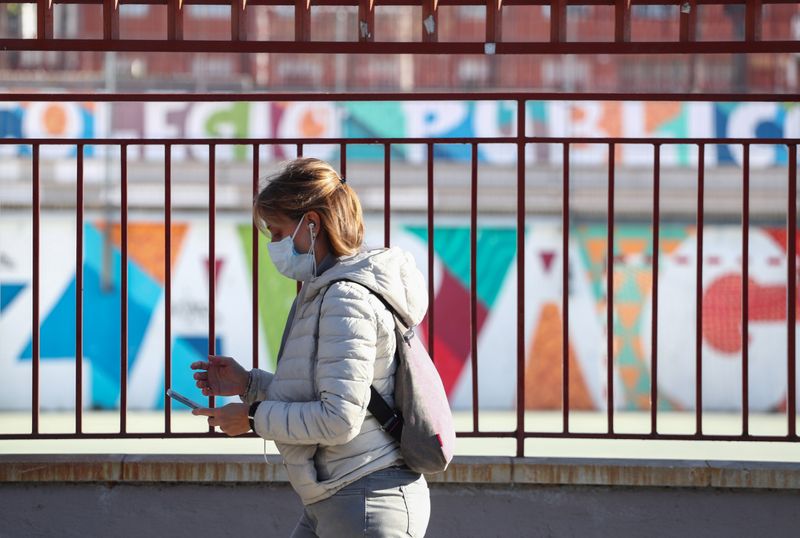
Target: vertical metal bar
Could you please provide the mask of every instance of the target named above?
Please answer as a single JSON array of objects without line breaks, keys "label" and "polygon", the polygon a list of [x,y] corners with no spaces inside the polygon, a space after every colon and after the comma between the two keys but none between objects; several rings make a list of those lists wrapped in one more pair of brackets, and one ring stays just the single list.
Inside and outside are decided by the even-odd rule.
[{"label": "vertical metal bar", "polygon": [[247,41],[247,0],[231,0],[231,41]]},{"label": "vertical metal bar", "polygon": [[762,37],[762,0],[747,0],[745,3],[746,7],[745,16],[745,42],[751,42],[760,41]]},{"label": "vertical metal bar", "polygon": [[697,36],[697,11],[698,9],[697,0],[683,0],[680,5],[679,28],[679,40],[682,42],[688,42],[695,41]]},{"label": "vertical metal bar", "polygon": [[517,321],[516,325],[517,353],[517,395],[516,452],[517,457],[524,457],[524,450],[525,428],[524,422],[525,404],[525,358],[524,337],[525,301],[525,201],[525,140],[526,131],[525,100],[520,98],[517,102],[517,128],[516,132],[517,146],[517,218],[516,226],[517,232]]},{"label": "vertical metal bar", "polygon": [[427,219],[428,241],[428,295],[429,299],[428,318],[428,351],[435,364],[435,359],[434,346],[435,348],[434,329],[435,299],[434,272],[434,160],[434,146],[430,141],[427,145]]},{"label": "vertical metal bar", "polygon": [[[208,355],[216,355],[215,334],[215,314],[216,306],[215,302],[216,290],[216,254],[215,250],[216,208],[215,169],[215,151],[216,145],[212,143],[209,146],[209,177],[208,184],[209,206],[209,228],[208,247],[209,251],[208,264],[209,293],[208,298],[209,311],[208,324]],[[214,407],[215,398],[212,394],[209,398],[209,407]],[[215,428],[210,426],[208,431],[213,432]]]},{"label": "vertical metal bar", "polygon": [[613,281],[614,273],[614,216],[615,186],[615,143],[609,143],[608,154],[608,175],[607,254],[607,303],[606,307],[607,337],[607,412],[608,434],[614,434],[614,348],[613,344],[614,330],[613,314],[614,298],[614,285]]},{"label": "vertical metal bar", "polygon": [[[259,333],[258,324],[259,277],[259,249],[258,247],[259,235],[257,228],[252,225],[251,230],[252,282],[252,324],[251,328],[252,342],[252,368],[258,368],[259,360],[259,352],[258,337]],[[254,200],[258,193],[259,187],[259,176],[260,172],[259,167],[259,144],[253,144],[252,196]]]},{"label": "vertical metal bar", "polygon": [[83,350],[83,291],[84,283],[83,264],[84,254],[83,229],[84,207],[84,144],[77,144],[76,196],[76,260],[75,264],[76,282],[75,300],[76,304],[76,327],[75,384],[76,389],[75,398],[75,433],[82,434],[82,396],[83,386],[82,382]]},{"label": "vertical metal bar", "polygon": [[787,386],[788,428],[788,436],[792,438],[796,437],[796,337],[797,281],[797,258],[796,246],[797,224],[797,145],[789,145],[788,188],[788,209],[787,213],[788,219],[788,289],[787,306],[788,382]]},{"label": "vertical metal bar", "polygon": [[32,434],[37,435],[39,430],[40,392],[40,208],[40,144],[33,144],[32,149],[32,235],[32,322],[31,326],[32,338]]},{"label": "vertical metal bar", "polygon": [[[299,158],[303,157],[304,144],[300,143],[299,142],[296,146],[296,157]],[[302,283],[301,281],[297,281],[296,286],[296,292],[299,293],[302,287]]]},{"label": "vertical metal bar", "polygon": [[486,43],[496,43],[502,41],[502,18],[503,0],[487,0],[486,11],[486,22],[485,26],[486,34]]},{"label": "vertical metal bar", "polygon": [[310,41],[311,27],[310,0],[295,0],[295,41],[301,42]]},{"label": "vertical metal bar", "polygon": [[[165,233],[165,248],[164,252],[165,260],[165,337],[164,344],[165,352],[164,356],[165,388],[171,388],[172,371],[171,366],[171,303],[172,285],[171,262],[172,244],[171,227],[172,223],[171,202],[171,144],[165,144],[165,161],[164,182],[165,194],[164,211]],[[165,433],[171,433],[171,400],[164,393],[163,397],[165,413],[164,418],[164,427]]]},{"label": "vertical metal bar", "polygon": [[742,326],[742,432],[745,437],[749,434],[749,238],[750,166],[750,144],[743,144],[743,184],[742,201],[743,205],[742,218],[742,314],[741,320]]},{"label": "vertical metal bar", "polygon": [[37,40],[46,40],[53,39],[53,15],[54,9],[53,0],[37,0]]},{"label": "vertical metal bar", "polygon": [[702,310],[703,276],[704,194],[704,165],[705,145],[701,143],[699,147],[698,182],[697,221],[697,257],[696,264],[697,268],[696,289],[696,327],[695,342],[696,364],[696,435],[702,435],[702,326],[703,314]]},{"label": "vertical metal bar", "polygon": [[126,433],[127,429],[127,379],[128,357],[128,195],[127,172],[127,144],[122,143],[121,148],[120,164],[121,176],[121,273],[120,306],[121,319],[120,362],[120,433]]},{"label": "vertical metal bar", "polygon": [[550,7],[550,41],[554,43],[567,42],[567,0],[551,0]]},{"label": "vertical metal bar", "polygon": [[358,9],[358,34],[359,42],[370,42],[374,41],[374,30],[375,26],[374,19],[375,14],[374,5],[374,0],[359,0]]},{"label": "vertical metal bar", "polygon": [[183,12],[183,0],[168,0],[167,9],[167,23],[168,39],[169,41],[178,40],[182,40],[184,35]]},{"label": "vertical metal bar", "polygon": [[346,143],[340,143],[340,171],[342,179],[347,177],[347,147]]},{"label": "vertical metal bar", "polygon": [[629,42],[631,37],[631,0],[615,0],[615,42]]},{"label": "vertical metal bar", "polygon": [[562,330],[562,428],[564,433],[569,433],[570,402],[569,379],[570,375],[569,366],[569,254],[570,214],[570,187],[569,183],[570,167],[570,148],[569,143],[563,143],[562,207]]},{"label": "vertical metal bar", "polygon": [[434,43],[438,41],[438,0],[423,0],[422,5],[422,41],[426,43]]},{"label": "vertical metal bar", "polygon": [[652,270],[652,300],[651,323],[651,393],[650,397],[651,429],[651,434],[656,435],[658,431],[657,422],[658,408],[658,312],[659,288],[658,284],[659,272],[660,236],[660,144],[654,144],[654,172],[653,205]]},{"label": "vertical metal bar", "polygon": [[388,248],[390,244],[391,214],[391,147],[389,143],[385,143],[384,146],[384,246]]},{"label": "vertical metal bar", "polygon": [[471,355],[473,432],[479,431],[479,408],[478,385],[478,355],[477,334],[478,330],[477,309],[477,246],[478,224],[477,220],[478,202],[478,143],[472,143],[471,153],[470,216],[470,347]]},{"label": "vertical metal bar", "polygon": [[119,39],[119,0],[103,0],[103,39],[107,41]]}]

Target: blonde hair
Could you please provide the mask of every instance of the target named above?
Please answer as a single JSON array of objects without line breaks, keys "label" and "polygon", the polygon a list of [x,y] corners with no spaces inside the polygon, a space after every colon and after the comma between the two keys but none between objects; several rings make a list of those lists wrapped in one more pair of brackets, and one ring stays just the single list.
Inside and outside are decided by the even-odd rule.
[{"label": "blonde hair", "polygon": [[315,211],[320,215],[321,227],[327,234],[333,255],[337,257],[353,254],[361,248],[364,236],[364,229],[362,209],[357,194],[340,176],[329,163],[315,158],[301,158],[290,162],[278,173],[271,178],[255,197],[253,207],[254,223],[263,233],[266,229],[267,216],[279,214],[298,221],[306,212]]}]

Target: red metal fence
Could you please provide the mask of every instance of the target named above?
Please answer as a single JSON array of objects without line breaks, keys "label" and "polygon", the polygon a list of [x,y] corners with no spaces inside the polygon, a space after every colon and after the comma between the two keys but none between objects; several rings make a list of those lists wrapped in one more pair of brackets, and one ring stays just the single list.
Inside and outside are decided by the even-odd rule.
[{"label": "red metal fence", "polygon": [[[523,457],[526,438],[585,438],[665,440],[798,441],[796,426],[796,344],[795,340],[797,281],[797,163],[799,138],[568,138],[527,136],[526,131],[526,102],[545,99],[582,100],[735,100],[726,96],[480,94],[455,96],[438,94],[386,95],[229,96],[213,95],[4,95],[3,100],[74,101],[169,101],[316,100],[320,101],[401,100],[513,100],[516,104],[516,133],[510,136],[474,138],[270,139],[0,139],[0,145],[26,145],[32,147],[33,299],[32,320],[32,433],[2,433],[0,439],[147,438],[213,437],[223,435],[212,428],[206,433],[173,432],[170,405],[165,404],[163,433],[140,433],[129,431],[127,414],[128,330],[127,286],[128,236],[128,146],[162,146],[164,150],[165,295],[166,305],[165,338],[165,387],[172,386],[170,309],[172,284],[171,263],[172,147],[180,144],[203,145],[208,148],[209,289],[208,353],[215,353],[215,302],[216,148],[226,145],[247,145],[253,148],[252,189],[255,194],[261,173],[258,158],[260,146],[292,144],[301,156],[305,145],[334,143],[340,147],[341,174],[347,175],[347,146],[369,144],[384,148],[384,243],[390,245],[391,171],[390,154],[394,145],[421,144],[427,148],[427,207],[429,296],[428,335],[432,342],[436,312],[434,300],[434,147],[438,144],[462,144],[470,147],[470,301],[469,326],[463,329],[470,334],[472,381],[472,429],[458,432],[459,437],[516,439],[516,454]],[[659,433],[658,415],[658,365],[659,243],[661,176],[661,149],[676,144],[696,146],[699,160],[696,179],[697,236],[696,277],[699,284],[703,276],[705,159],[707,147],[724,144],[741,146],[743,154],[741,185],[743,261],[748,259],[750,216],[750,147],[755,144],[774,144],[788,149],[786,216],[787,244],[787,353],[785,366],[788,377],[786,435],[754,435],[749,431],[748,398],[748,346],[743,345],[741,435],[708,434],[703,431],[703,358],[702,347],[703,301],[702,286],[697,285],[695,307],[697,328],[695,341],[686,344],[688,354],[694,347],[696,385],[694,434]],[[578,144],[605,144],[608,152],[607,224],[608,228],[606,326],[614,328],[615,147],[622,144],[639,144],[653,147],[652,178],[652,286],[650,430],[643,433],[622,433],[615,428],[613,360],[607,361],[607,431],[593,433],[573,431],[570,422],[570,375],[569,346],[562,344],[562,426],[560,431],[529,431],[525,425],[525,258],[526,180],[525,150],[527,145],[559,145],[563,156],[562,190],[563,262],[561,305],[563,315],[562,342],[566,343],[570,332],[569,293],[570,191],[571,187],[570,150]],[[82,410],[83,305],[81,292],[76,295],[75,433],[43,433],[40,429],[40,289],[43,269],[40,264],[40,156],[42,147],[55,144],[76,146],[76,258],[77,290],[83,289],[82,261],[84,257],[82,226],[84,219],[84,147],[91,144],[116,147],[120,149],[122,261],[120,420],[118,433],[84,433]],[[483,145],[510,144],[516,145],[516,289],[518,310],[516,314],[516,428],[512,431],[487,431],[479,428],[477,318],[478,149]],[[258,281],[257,230],[253,228],[252,307],[253,367],[258,367]],[[748,292],[742,294],[741,334],[748,335]],[[784,96],[736,96],[735,101],[788,101]],[[609,328],[606,337],[607,357],[614,357],[614,332]],[[742,290],[749,290],[748,262],[743,264]]]}]

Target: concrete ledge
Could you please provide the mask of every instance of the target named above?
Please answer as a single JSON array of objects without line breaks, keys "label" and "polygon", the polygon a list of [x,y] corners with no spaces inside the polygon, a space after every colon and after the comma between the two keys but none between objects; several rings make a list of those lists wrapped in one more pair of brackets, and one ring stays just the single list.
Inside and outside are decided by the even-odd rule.
[{"label": "concrete ledge", "polygon": [[[445,473],[427,476],[432,484],[503,485],[543,485],[763,489],[800,490],[800,465],[789,463],[656,460],[563,459],[492,457],[457,457]],[[272,456],[269,464],[265,463],[262,456],[240,455],[0,455],[0,483],[74,482],[142,483],[284,483],[288,480],[279,456]]]}]

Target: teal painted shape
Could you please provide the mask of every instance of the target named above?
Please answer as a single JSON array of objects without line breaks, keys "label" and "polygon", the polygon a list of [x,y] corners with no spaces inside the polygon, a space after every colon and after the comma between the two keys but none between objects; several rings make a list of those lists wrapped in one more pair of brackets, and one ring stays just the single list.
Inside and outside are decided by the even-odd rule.
[{"label": "teal painted shape", "polygon": [[345,125],[345,136],[350,136],[349,129],[358,129],[373,136],[388,138],[401,138],[405,136],[405,115],[399,102],[354,102],[344,105],[347,115]]},{"label": "teal painted shape", "polygon": [[532,120],[538,122],[546,123],[548,118],[547,110],[547,106],[545,102],[539,101],[529,101],[526,106],[528,118],[528,120]]},{"label": "teal painted shape", "polygon": [[7,306],[11,304],[21,291],[25,289],[26,284],[22,283],[8,283],[4,284],[0,284],[0,314],[5,310]]},{"label": "teal painted shape", "polygon": [[[177,336],[172,340],[171,374],[171,388],[181,394],[198,403],[207,404],[208,400],[196,386],[190,366],[193,362],[200,360],[207,361],[208,349],[208,335],[198,335],[196,336]],[[165,388],[163,378],[159,380],[160,388],[153,406],[156,409],[164,409],[164,397]],[[172,401],[172,410],[187,410],[186,406],[178,402]],[[218,354],[224,354],[222,347],[222,342],[220,338],[216,338],[216,350]]]},{"label": "teal painted shape", "polygon": [[[405,116],[399,102],[354,102],[343,105],[346,112],[344,124],[344,136],[351,139],[369,138],[402,138],[406,135]],[[362,145],[351,143],[348,147],[348,158],[356,160],[368,160],[373,161],[384,160],[384,149],[383,145],[368,144]],[[395,146],[393,152],[404,156],[403,146]]]},{"label": "teal painted shape", "polygon": [[[87,222],[84,226],[85,259],[84,264],[84,321],[83,326],[84,358],[91,360],[92,406],[108,409],[116,408],[120,393],[121,349],[121,254],[115,247],[112,254],[112,277],[110,289],[104,289],[101,279],[102,234]],[[129,259],[128,264],[128,323],[127,364],[129,373],[134,365],[153,312],[161,295],[161,287],[152,278]],[[74,276],[54,306],[42,322],[40,359],[75,357],[75,304],[76,282]],[[30,340],[19,358],[27,361],[32,358],[32,342]]]},{"label": "teal painted shape", "polygon": [[[506,276],[516,255],[516,230],[512,228],[488,227],[479,227],[477,237],[477,291],[478,299],[489,308],[493,305],[501,289]],[[466,227],[435,227],[434,232],[434,251],[448,269],[466,289],[470,288],[470,229]],[[405,229],[427,243],[428,237],[427,227],[410,226]]]}]

